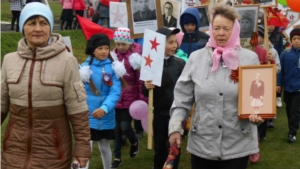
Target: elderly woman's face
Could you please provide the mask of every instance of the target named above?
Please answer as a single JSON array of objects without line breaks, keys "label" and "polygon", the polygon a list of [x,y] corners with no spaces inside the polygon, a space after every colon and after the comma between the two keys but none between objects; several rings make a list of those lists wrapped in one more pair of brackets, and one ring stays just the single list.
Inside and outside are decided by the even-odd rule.
[{"label": "elderly woman's face", "polygon": [[26,21],[26,22],[23,29],[27,44],[30,48],[43,47],[47,45],[48,40],[50,37],[50,26],[48,22],[44,17],[40,16],[41,17],[36,18]]},{"label": "elderly woman's face", "polygon": [[245,33],[249,32],[249,29],[251,29],[251,22],[247,19],[244,19],[240,20],[240,27],[241,29],[239,30],[243,33]]},{"label": "elderly woman's face", "polygon": [[222,47],[226,45],[227,43],[227,42],[231,36],[233,27],[233,21],[232,21],[229,19],[220,15],[217,15],[214,19],[212,23],[212,34],[218,46]]}]

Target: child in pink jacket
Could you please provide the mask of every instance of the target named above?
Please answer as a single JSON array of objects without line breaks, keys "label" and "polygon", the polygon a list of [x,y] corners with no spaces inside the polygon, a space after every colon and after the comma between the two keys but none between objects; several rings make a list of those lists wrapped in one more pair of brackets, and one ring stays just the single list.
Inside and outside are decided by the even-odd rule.
[{"label": "child in pink jacket", "polygon": [[[73,4],[72,0],[60,0],[60,2],[63,8],[62,11],[60,19],[61,21],[61,30],[70,30],[72,29],[73,13]],[[64,23],[67,22],[66,26],[64,28]]]}]

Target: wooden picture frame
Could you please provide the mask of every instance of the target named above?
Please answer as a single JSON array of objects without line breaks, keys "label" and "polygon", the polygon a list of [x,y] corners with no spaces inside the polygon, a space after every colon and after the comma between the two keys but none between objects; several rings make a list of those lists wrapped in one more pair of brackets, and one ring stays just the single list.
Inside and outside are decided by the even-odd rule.
[{"label": "wooden picture frame", "polygon": [[290,25],[284,30],[283,29],[282,33],[286,38],[286,40],[287,38],[289,42],[290,40],[290,33],[297,25],[297,28],[300,28],[300,19],[297,20],[297,21]]},{"label": "wooden picture frame", "polygon": [[257,5],[240,5],[234,6],[234,9],[241,15],[241,19],[239,20],[240,26],[240,40],[241,46],[250,50],[253,50],[253,48],[250,42],[251,39],[254,33],[255,35],[257,31],[258,20],[259,16],[259,12],[260,6],[256,4]]},{"label": "wooden picture frame", "polygon": [[195,9],[196,7],[199,13],[200,14],[201,14],[200,20],[200,24],[199,31],[205,31],[209,30],[210,21],[211,21],[209,13],[209,9],[208,5],[205,5],[201,6],[196,6]]},{"label": "wooden picture frame", "polygon": [[276,115],[276,64],[269,64],[267,65],[262,65],[240,66],[239,69],[239,81],[238,104],[238,117],[241,119],[248,119],[250,114],[258,114],[261,118],[268,119],[273,119]]},{"label": "wooden picture frame", "polygon": [[287,9],[286,13],[286,17],[290,22],[288,26],[290,26],[291,25],[299,19],[300,19],[300,13],[298,12],[293,11],[289,9]]},{"label": "wooden picture frame", "polygon": [[259,4],[261,8],[272,7],[277,7],[278,5],[278,1],[276,0],[253,0],[253,4]]},{"label": "wooden picture frame", "polygon": [[[143,8],[143,4],[141,5],[140,3],[136,3],[136,0],[126,0],[126,4],[128,16],[129,26],[131,30],[130,32],[131,38],[135,39],[138,38],[142,38],[144,34],[144,30],[147,29],[155,31],[163,27],[163,21],[161,16],[162,16],[160,4],[160,0],[143,0],[148,4],[146,9]],[[140,10],[145,10],[143,11]]]},{"label": "wooden picture frame", "polygon": [[[164,27],[168,27],[167,28],[171,27],[175,27],[180,28],[180,22],[181,8],[181,2],[174,0],[160,0],[160,4],[162,13],[162,18]],[[168,12],[167,7],[173,7],[171,15],[171,18],[168,18],[168,22],[166,18],[167,17],[166,14]],[[168,5],[166,4],[171,2],[172,6]]]}]

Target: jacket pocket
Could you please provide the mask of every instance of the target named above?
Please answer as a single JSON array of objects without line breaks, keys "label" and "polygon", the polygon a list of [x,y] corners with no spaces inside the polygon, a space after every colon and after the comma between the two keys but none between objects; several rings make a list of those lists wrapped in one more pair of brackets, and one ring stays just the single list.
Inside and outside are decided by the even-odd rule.
[{"label": "jacket pocket", "polygon": [[81,81],[74,83],[74,87],[77,97],[78,101],[82,101],[82,100],[86,99],[87,96],[86,95],[85,88],[84,90],[84,85],[82,81]]},{"label": "jacket pocket", "polygon": [[57,158],[60,160],[64,161],[65,159],[65,157],[63,149],[61,143],[61,137],[59,131],[59,129],[57,128],[53,128],[52,131],[52,135],[54,143],[54,146],[57,152]]},{"label": "jacket pocket", "polygon": [[13,127],[13,123],[11,123],[13,122],[9,123],[7,130],[4,136],[3,147],[3,151],[5,151],[7,147],[7,141],[9,138],[11,134]]}]

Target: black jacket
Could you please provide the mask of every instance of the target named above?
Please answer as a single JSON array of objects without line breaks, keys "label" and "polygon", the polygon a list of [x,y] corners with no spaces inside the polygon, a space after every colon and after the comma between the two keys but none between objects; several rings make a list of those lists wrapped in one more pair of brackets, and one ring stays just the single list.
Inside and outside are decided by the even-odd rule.
[{"label": "black jacket", "polygon": [[[164,64],[162,78],[161,87],[155,86],[153,93],[153,101],[154,113],[157,113],[161,115],[169,115],[169,111],[172,105],[174,98],[174,91],[175,85],[182,72],[185,65],[185,61],[180,58],[174,56],[164,60]],[[148,96],[149,91],[146,89],[144,85],[142,87],[142,91],[145,97],[149,97]]]}]

